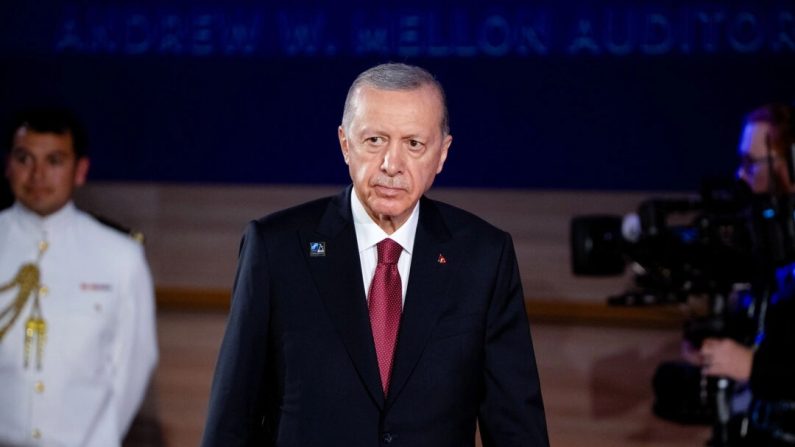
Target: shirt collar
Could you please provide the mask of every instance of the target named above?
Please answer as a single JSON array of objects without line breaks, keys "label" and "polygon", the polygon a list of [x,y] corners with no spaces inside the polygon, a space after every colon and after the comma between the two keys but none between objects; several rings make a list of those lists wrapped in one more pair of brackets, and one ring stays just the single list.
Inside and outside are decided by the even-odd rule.
[{"label": "shirt collar", "polygon": [[23,225],[23,226],[37,229],[49,233],[68,226],[77,214],[77,210],[73,202],[70,199],[62,208],[55,212],[46,216],[41,216],[23,205],[17,200],[12,206],[12,211]]},{"label": "shirt collar", "polygon": [[412,253],[419,215],[419,203],[415,204],[414,208],[407,221],[392,234],[387,234],[371,217],[367,212],[357,195],[355,190],[351,191],[351,205],[357,239],[358,247],[360,253],[372,247],[385,238],[390,238],[399,243],[408,254]]}]

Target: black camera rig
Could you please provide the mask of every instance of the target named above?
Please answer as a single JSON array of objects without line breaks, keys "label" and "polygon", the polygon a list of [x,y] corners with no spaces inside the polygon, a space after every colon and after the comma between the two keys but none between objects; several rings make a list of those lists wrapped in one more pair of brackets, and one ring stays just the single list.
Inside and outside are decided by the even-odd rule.
[{"label": "black camera rig", "polygon": [[705,181],[699,197],[650,199],[641,203],[636,213],[625,216],[591,215],[572,218],[570,235],[572,268],[575,275],[605,276],[622,274],[630,261],[636,268],[635,287],[626,292],[609,298],[609,303],[619,305],[642,305],[686,302],[690,296],[726,296],[738,282],[750,284],[757,295],[765,295],[764,291],[775,284],[775,268],[795,261],[795,196],[752,195],[745,183],[731,180]]},{"label": "black camera rig", "polygon": [[[579,216],[572,219],[570,231],[572,270],[576,275],[605,276],[622,274],[629,263],[633,263],[634,286],[622,293],[608,298],[608,304],[631,306],[692,303],[694,298],[704,298],[706,311],[685,321],[684,338],[697,348],[706,337],[729,337],[749,346],[762,329],[768,299],[776,289],[776,268],[795,262],[795,197],[788,195],[753,195],[745,183],[732,180],[706,180],[698,196],[679,198],[654,198],[642,202],[635,213],[624,216],[601,215]],[[659,416],[685,423],[712,423],[714,430],[712,446],[730,446],[728,431],[728,409],[732,386],[726,379],[712,380],[708,394],[702,381],[701,395],[710,394],[710,402],[702,402],[702,409],[685,409],[677,414],[654,410]],[[742,303],[736,303],[737,290],[744,290]],[[692,396],[683,396],[682,401],[693,402]]]}]

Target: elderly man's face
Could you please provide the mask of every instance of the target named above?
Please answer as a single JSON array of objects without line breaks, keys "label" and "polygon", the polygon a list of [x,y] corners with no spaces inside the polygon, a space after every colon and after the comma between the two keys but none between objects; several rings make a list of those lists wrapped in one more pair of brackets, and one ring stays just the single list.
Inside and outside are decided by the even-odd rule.
[{"label": "elderly man's face", "polygon": [[391,234],[407,220],[419,199],[431,186],[436,175],[442,170],[452,138],[441,131],[442,105],[438,94],[433,88],[426,86],[414,90],[400,91],[379,90],[369,86],[362,86],[355,94],[349,128],[339,127],[338,134],[343,155],[353,182],[355,192],[369,214],[386,232]]},{"label": "elderly man's face", "polygon": [[89,165],[88,158],[77,159],[74,151],[72,134],[39,133],[22,127],[14,135],[13,146],[7,159],[6,174],[14,194],[16,200],[32,211],[42,216],[46,216],[60,210],[72,197],[75,187],[82,185],[85,181]]}]

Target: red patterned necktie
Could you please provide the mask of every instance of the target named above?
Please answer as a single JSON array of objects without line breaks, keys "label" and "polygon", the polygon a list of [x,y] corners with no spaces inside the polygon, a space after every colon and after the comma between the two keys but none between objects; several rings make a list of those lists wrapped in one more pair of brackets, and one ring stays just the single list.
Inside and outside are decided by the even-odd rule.
[{"label": "red patterned necktie", "polygon": [[387,238],[377,244],[378,254],[378,262],[368,295],[370,320],[384,393],[386,394],[389,387],[390,375],[393,363],[393,358],[402,310],[402,289],[401,280],[397,265],[398,260],[403,248],[395,241]]}]

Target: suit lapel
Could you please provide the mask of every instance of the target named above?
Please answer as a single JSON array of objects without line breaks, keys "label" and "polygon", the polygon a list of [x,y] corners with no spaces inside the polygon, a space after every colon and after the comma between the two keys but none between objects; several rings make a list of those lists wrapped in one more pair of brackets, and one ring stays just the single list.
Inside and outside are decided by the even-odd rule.
[{"label": "suit lapel", "polygon": [[357,244],[350,206],[350,195],[352,188],[348,187],[344,192],[332,200],[321,220],[316,233],[308,231],[301,234],[301,238],[304,249],[308,252],[309,242],[326,241],[326,256],[308,257],[309,265],[319,293],[322,297],[327,313],[340,336],[359,375],[378,407],[383,409],[384,399],[376,358],[363,284]]},{"label": "suit lapel", "polygon": [[452,243],[450,234],[437,208],[432,201],[423,197],[420,203],[420,219],[416,233],[407,293],[399,333],[388,398],[388,402],[393,401],[399,394],[412,372],[424,350],[442,308],[440,304],[445,300],[449,299],[445,293],[457,267],[456,259],[460,259],[461,254]]}]

